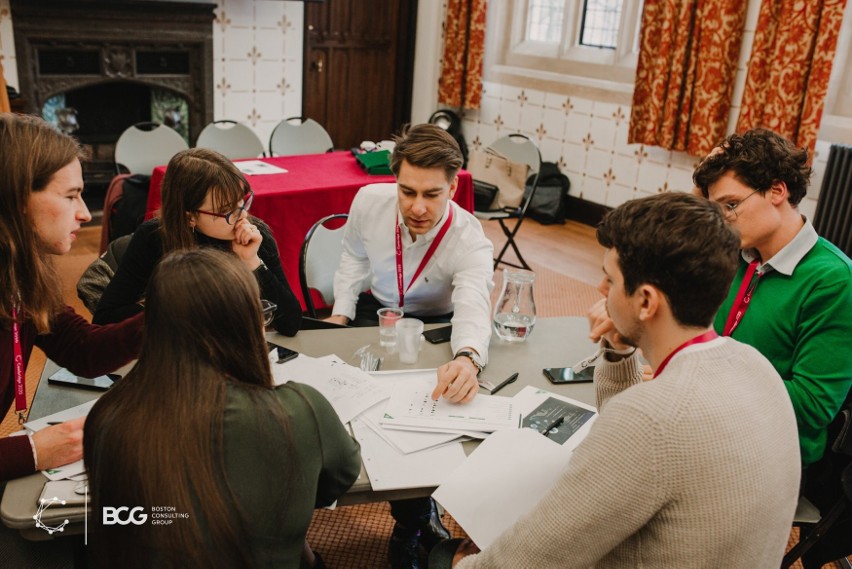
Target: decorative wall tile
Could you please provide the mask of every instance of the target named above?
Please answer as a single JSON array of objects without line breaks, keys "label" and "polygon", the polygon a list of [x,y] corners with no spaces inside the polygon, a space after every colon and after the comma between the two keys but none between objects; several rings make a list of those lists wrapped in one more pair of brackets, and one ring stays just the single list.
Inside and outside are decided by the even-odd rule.
[{"label": "decorative wall tile", "polygon": [[583,139],[588,135],[591,129],[591,118],[589,115],[571,112],[565,120],[566,124],[565,133],[565,140],[569,142],[578,143],[582,143]]},{"label": "decorative wall tile", "polygon": [[671,190],[678,191],[690,192],[694,186],[692,179],[692,175],[693,169],[685,169],[673,167],[669,170],[667,181]]},{"label": "decorative wall tile", "polygon": [[605,206],[616,207],[627,201],[628,201],[640,196],[634,191],[633,187],[628,187],[616,184],[614,184],[608,187]]}]

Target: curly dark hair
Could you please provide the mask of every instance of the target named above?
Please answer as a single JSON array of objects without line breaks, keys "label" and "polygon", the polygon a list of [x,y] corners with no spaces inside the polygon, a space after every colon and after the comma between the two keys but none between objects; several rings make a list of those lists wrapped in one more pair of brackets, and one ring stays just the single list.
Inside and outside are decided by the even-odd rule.
[{"label": "curly dark hair", "polygon": [[698,166],[693,175],[693,181],[706,198],[709,194],[709,187],[726,173],[732,170],[736,179],[763,194],[776,182],[783,181],[787,186],[789,204],[796,206],[805,196],[812,172],[807,149],[796,147],[792,142],[772,131],[760,128],[751,130],[743,134],[734,134],[727,137],[714,152],[705,158]]},{"label": "curly dark hair", "polygon": [[738,234],[726,220],[719,204],[685,193],[671,192],[629,201],[607,214],[597,229],[597,238],[600,244],[617,252],[626,294],[632,294],[642,284],[653,285],[666,295],[675,319],[683,326],[709,326],[728,291],[737,267],[740,242]]}]

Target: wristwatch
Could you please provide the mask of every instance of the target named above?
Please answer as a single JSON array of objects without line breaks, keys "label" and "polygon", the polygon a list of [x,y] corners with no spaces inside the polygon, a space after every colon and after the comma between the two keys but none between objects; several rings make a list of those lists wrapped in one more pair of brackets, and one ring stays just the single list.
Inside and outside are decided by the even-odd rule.
[{"label": "wristwatch", "polygon": [[475,352],[468,350],[461,350],[454,355],[454,360],[459,357],[464,356],[468,358],[474,365],[477,369],[477,376],[483,371],[484,365],[481,360],[479,356]]}]

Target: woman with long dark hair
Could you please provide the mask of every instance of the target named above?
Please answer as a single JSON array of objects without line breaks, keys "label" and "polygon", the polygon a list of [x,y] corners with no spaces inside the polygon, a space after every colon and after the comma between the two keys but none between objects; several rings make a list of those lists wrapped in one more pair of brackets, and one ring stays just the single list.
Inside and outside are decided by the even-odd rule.
[{"label": "woman with long dark hair", "polygon": [[163,255],[175,250],[209,247],[232,252],[254,273],[260,287],[261,297],[278,305],[272,326],[281,333],[292,337],[298,331],[301,320],[301,306],[292,291],[283,272],[276,243],[268,226],[259,219],[247,215],[254,195],[243,175],[230,160],[213,150],[202,148],[194,148],[177,153],[169,162],[162,184],[162,203],[159,217],[144,223],[136,230],[114,276],[102,295],[92,321],[98,324],[121,321],[143,310],[144,292],[154,268]]},{"label": "woman with long dark hair", "polygon": [[[89,538],[90,549],[99,566],[130,567],[166,566],[173,567],[298,567],[313,508],[330,504],[354,482],[360,470],[359,449],[326,399],[311,387],[291,382],[274,388],[268,359],[257,283],[246,266],[231,256],[208,248],[171,252],[156,267],[146,294],[146,320],[141,355],[132,371],[101,397],[88,416],[85,431],[85,461],[89,477],[96,531]],[[100,525],[103,507],[142,507],[149,518],[141,525]]]},{"label": "woman with long dark hair", "polygon": [[[52,262],[54,256],[68,253],[81,225],[92,218],[81,197],[83,186],[81,162],[82,151],[77,142],[37,117],[0,113],[0,296],[0,410],[5,413],[15,399],[20,418],[24,418],[26,407],[25,372],[33,346],[38,346],[52,360],[78,374],[93,377],[115,370],[135,357],[141,337],[141,316],[116,326],[92,326],[63,302],[61,282]],[[82,418],[43,429],[33,435],[0,439],[0,480],[6,480],[79,460],[82,455]]]}]

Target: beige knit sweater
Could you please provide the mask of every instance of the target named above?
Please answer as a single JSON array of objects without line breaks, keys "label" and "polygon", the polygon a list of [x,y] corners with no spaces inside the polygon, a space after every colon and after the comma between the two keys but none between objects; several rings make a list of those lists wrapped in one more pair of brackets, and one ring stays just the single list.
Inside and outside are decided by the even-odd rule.
[{"label": "beige knit sweater", "polygon": [[779,567],[785,549],[798,497],[800,465],[796,420],[786,391],[772,365],[754,349],[725,337],[690,347],[676,354],[656,380],[642,384],[638,359],[634,356],[618,363],[602,362],[595,377],[600,415],[587,438],[577,449],[563,477],[531,513],[523,517],[483,553],[465,558],[457,568],[642,567],[665,568],[704,567]]}]

